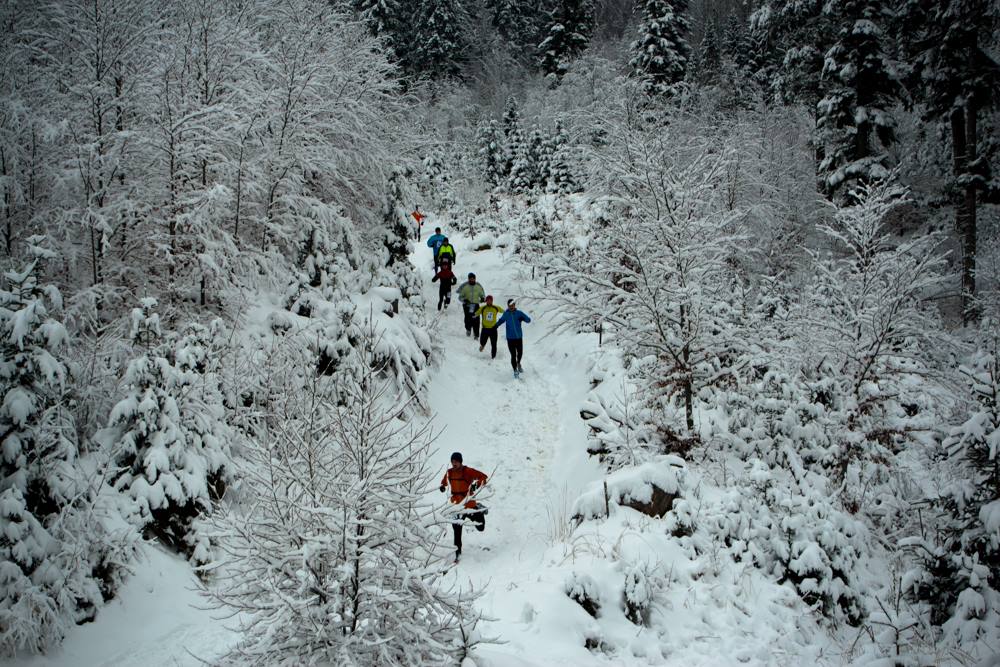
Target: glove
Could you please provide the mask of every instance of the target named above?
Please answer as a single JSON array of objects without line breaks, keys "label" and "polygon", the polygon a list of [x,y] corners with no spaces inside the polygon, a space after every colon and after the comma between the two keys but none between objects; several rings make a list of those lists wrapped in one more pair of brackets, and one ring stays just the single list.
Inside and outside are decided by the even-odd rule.
[{"label": "glove", "polygon": [[443,493],[443,491],[444,493],[446,488],[445,485],[441,485],[439,488],[439,491]]},{"label": "glove", "polygon": [[473,482],[470,486],[470,493],[474,494],[478,489],[479,487],[479,483],[477,482]]}]

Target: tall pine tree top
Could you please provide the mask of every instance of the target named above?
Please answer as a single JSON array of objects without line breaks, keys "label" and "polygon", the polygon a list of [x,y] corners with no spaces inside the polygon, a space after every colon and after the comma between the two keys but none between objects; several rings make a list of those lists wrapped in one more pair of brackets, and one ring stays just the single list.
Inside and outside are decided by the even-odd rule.
[{"label": "tall pine tree top", "polygon": [[558,83],[568,70],[569,62],[581,54],[589,43],[594,26],[594,13],[592,0],[560,0],[551,14],[549,26],[546,37],[538,47],[541,54],[541,64],[543,71]]},{"label": "tall pine tree top", "polygon": [[643,20],[639,29],[639,38],[630,46],[635,54],[629,63],[635,74],[643,79],[643,87],[646,93],[652,95],[669,94],[673,87],[684,79],[690,57],[690,48],[686,39],[689,27],[686,0],[645,0],[643,7]]}]

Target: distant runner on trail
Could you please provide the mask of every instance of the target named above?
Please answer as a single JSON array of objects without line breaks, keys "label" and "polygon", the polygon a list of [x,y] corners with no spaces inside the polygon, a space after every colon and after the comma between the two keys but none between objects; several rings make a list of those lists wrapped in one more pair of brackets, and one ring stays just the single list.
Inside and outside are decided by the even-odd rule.
[{"label": "distant runner on trail", "polygon": [[427,217],[419,211],[419,205],[415,205],[415,210],[410,214],[416,222],[416,240],[419,242],[421,234],[422,224],[423,220]]},{"label": "distant runner on trail", "polygon": [[509,350],[511,355],[511,363],[515,378],[519,378],[523,370],[521,366],[521,360],[523,356],[523,335],[520,323],[530,323],[531,319],[528,315],[517,309],[515,301],[511,298],[507,303],[508,308],[498,320],[497,325],[503,324],[506,326],[505,333]]},{"label": "distant runner on trail", "polygon": [[[487,475],[478,470],[463,465],[463,458],[461,452],[456,452],[451,455],[451,466],[446,472],[441,481],[440,492],[445,492],[446,486],[450,485],[451,496],[450,503],[457,505],[463,503],[467,496],[474,493],[487,482]],[[464,503],[463,512],[459,513],[462,520],[453,522],[454,542],[456,549],[455,561],[459,561],[462,551],[462,531],[464,520],[468,519],[474,523],[478,531],[482,532],[485,528],[485,511],[473,511],[480,507],[475,500],[470,500]]]},{"label": "distant runner on trail", "polygon": [[485,298],[485,303],[478,308],[473,315],[481,318],[482,330],[479,339],[480,344],[479,351],[482,352],[488,340],[491,344],[491,358],[495,360],[497,351],[498,321],[503,313],[503,309],[493,304],[493,296],[488,294]]},{"label": "distant runner on trail", "polygon": [[453,266],[457,265],[455,248],[450,243],[447,237],[444,237],[443,241],[438,251],[437,257],[439,262],[443,261],[447,257]]},{"label": "distant runner on trail", "polygon": [[467,336],[475,336],[478,340],[479,334],[479,321],[475,315],[480,303],[482,303],[485,297],[485,291],[481,284],[477,283],[475,274],[470,272],[467,281],[458,287],[457,291],[459,300],[463,307],[464,323]]},{"label": "distant runner on trail", "polygon": [[440,311],[443,303],[445,308],[450,304],[451,298],[451,289],[457,283],[457,279],[452,271],[450,262],[444,259],[441,264],[439,269],[432,279],[432,282],[440,281],[439,290],[439,300],[436,308]]},{"label": "distant runner on trail", "polygon": [[441,227],[435,227],[435,233],[429,237],[426,243],[427,247],[431,248],[433,253],[433,258],[435,271],[437,271],[440,265],[439,256],[439,251],[446,238],[441,233]]}]

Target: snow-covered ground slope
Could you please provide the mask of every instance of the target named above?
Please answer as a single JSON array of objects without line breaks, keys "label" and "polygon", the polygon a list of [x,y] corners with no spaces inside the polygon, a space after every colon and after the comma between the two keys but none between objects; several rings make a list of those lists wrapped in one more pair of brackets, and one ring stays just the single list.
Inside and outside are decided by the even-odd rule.
[{"label": "snow-covered ground slope", "polygon": [[10,664],[20,667],[95,667],[170,666],[203,664],[198,659],[210,658],[236,641],[237,637],[208,610],[203,609],[204,601],[197,592],[197,583],[189,563],[181,557],[166,553],[157,547],[147,546],[142,549],[142,559],[134,564],[135,572],[114,600],[101,609],[95,622],[76,627],[68,636],[61,647],[47,656],[36,656],[15,660]]},{"label": "snow-covered ground slope", "polygon": [[[540,287],[509,248],[474,251],[469,240],[455,236],[460,283],[471,270],[501,307],[512,297],[533,320],[525,326],[524,377],[514,379],[502,330],[496,360],[465,334],[457,298],[432,321],[428,332],[442,353],[429,384],[428,402],[433,412],[439,473],[443,475],[452,451],[463,452],[465,463],[491,475],[485,533],[466,528],[463,560],[444,575],[457,586],[482,591],[477,605],[484,618],[478,629],[485,642],[473,652],[477,667],[573,665],[698,665],[839,664],[805,606],[789,587],[778,586],[750,565],[737,568],[711,544],[691,546],[669,535],[666,520],[652,519],[624,506],[615,508],[610,517],[587,520],[574,530],[571,518],[577,498],[598,487],[604,471],[587,453],[588,429],[579,412],[587,401],[595,366],[614,364],[615,355],[599,348],[595,334],[554,333],[543,305],[523,296]],[[80,626],[54,654],[17,661],[19,667],[74,667],[82,665],[194,665],[221,653],[238,638],[213,613],[195,608],[201,604],[188,564],[149,546],[126,590],[90,624]],[[714,507],[723,491],[695,471],[684,469],[685,494],[697,486],[697,507]],[[431,253],[421,241],[411,257],[427,281],[423,291],[431,309],[437,303],[437,284],[431,282]],[[627,584],[633,598],[656,597],[644,625],[629,620],[622,599]],[[602,605],[596,619],[566,594],[573,587],[586,591]],[[444,525],[441,544],[451,545],[451,529]],[[436,503],[444,500],[435,487],[427,492]]]}]

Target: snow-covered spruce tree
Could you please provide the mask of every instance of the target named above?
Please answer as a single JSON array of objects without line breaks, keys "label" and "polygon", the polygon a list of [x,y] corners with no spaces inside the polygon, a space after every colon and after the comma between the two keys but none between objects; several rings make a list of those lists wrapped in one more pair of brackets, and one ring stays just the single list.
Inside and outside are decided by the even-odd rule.
[{"label": "snow-covered spruce tree", "polygon": [[710,22],[705,27],[702,40],[692,58],[687,76],[701,85],[714,85],[718,83],[722,72],[722,54],[719,42],[718,27],[714,22]]},{"label": "snow-covered spruce tree", "polygon": [[[837,209],[833,224],[820,226],[832,243],[832,254],[811,251],[812,277],[791,314],[791,329],[797,340],[798,362],[819,403],[842,424],[822,462],[839,479],[878,473],[882,466],[874,462],[890,456],[907,441],[912,425],[904,405],[923,406],[928,403],[927,386],[907,380],[933,371],[940,350],[947,347],[947,339],[934,333],[942,331],[936,307],[929,300],[941,290],[943,258],[936,235],[923,235],[893,243],[886,229],[886,217],[904,198],[905,192],[897,186],[885,182],[857,186],[854,204]],[[846,495],[860,493],[863,481],[845,486]]]},{"label": "snow-covered spruce tree", "polygon": [[397,0],[351,0],[352,6],[363,18],[372,34],[382,39],[388,49],[393,60],[398,60],[406,47],[408,39],[407,27],[410,17],[406,15],[402,3]]},{"label": "snow-covered spruce tree", "polygon": [[765,71],[758,70],[761,79],[769,84],[779,98],[786,103],[800,103],[813,110],[822,96],[820,81],[825,55],[831,44],[834,30],[829,24],[829,17],[822,12],[822,3],[811,0],[804,2],[797,0],[773,0],[755,11],[751,20],[754,28],[763,39],[766,46],[762,64]]},{"label": "snow-covered spruce tree", "polygon": [[540,33],[545,28],[543,24],[546,18],[544,5],[524,0],[496,0],[492,5],[491,22],[499,35],[508,45],[520,62],[530,62],[537,59],[537,46],[541,42]]},{"label": "snow-covered spruce tree", "polygon": [[0,329],[2,333],[0,373],[0,430],[3,434],[0,443],[0,654],[10,655],[23,650],[39,653],[58,643],[74,624],[92,619],[103,600],[113,594],[122,578],[118,567],[128,560],[128,542],[110,536],[94,506],[94,490],[88,487],[79,462],[75,428],[69,408],[70,373],[63,355],[69,337],[63,325],[53,317],[62,304],[57,288],[37,283],[35,261],[23,270],[6,272],[0,294]]},{"label": "snow-covered spruce tree", "polygon": [[404,51],[405,55],[403,61],[408,72],[415,76],[428,76],[435,79],[453,78],[458,76],[467,56],[468,42],[464,28],[468,21],[465,7],[462,0],[420,0],[417,5],[412,33],[420,38],[410,40]]},{"label": "snow-covered spruce tree", "polygon": [[[404,207],[403,178],[399,172],[394,172],[388,180],[384,206],[385,228],[386,226],[384,245],[388,253],[386,267],[391,267],[398,263],[405,263],[409,254],[410,223],[411,219]],[[407,286],[403,285],[403,297],[407,296]]]},{"label": "snow-covered spruce tree", "polygon": [[987,334],[984,343],[960,369],[966,384],[968,406],[960,424],[952,428],[944,442],[949,468],[945,476],[948,482],[939,501],[943,513],[940,531],[935,535],[910,541],[918,566],[907,576],[908,593],[929,605],[931,622],[943,629],[947,644],[972,655],[984,658],[995,652],[994,642],[1000,621],[1000,348],[993,326],[993,335]]},{"label": "snow-covered spruce tree", "polygon": [[540,171],[542,167],[543,151],[543,142],[541,132],[538,127],[534,126],[526,141],[522,142],[520,152],[514,156],[510,177],[510,191],[514,194],[525,194],[534,190],[542,183]]},{"label": "snow-covered spruce tree", "polygon": [[569,194],[578,190],[576,179],[570,166],[572,161],[570,139],[561,121],[557,119],[553,133],[549,139],[547,151],[548,179],[546,186],[548,192],[563,194]]},{"label": "snow-covered spruce tree", "polygon": [[508,187],[515,158],[524,150],[524,138],[520,110],[517,101],[513,96],[509,96],[506,102],[501,124],[504,139],[503,156],[504,160],[502,173],[505,183]]},{"label": "snow-covered spruce tree", "polygon": [[488,123],[481,123],[477,135],[477,140],[479,163],[486,183],[492,188],[498,188],[505,180],[506,156],[505,139],[498,122],[492,118]]},{"label": "snow-covered spruce tree", "polygon": [[542,70],[550,80],[550,85],[557,85],[568,71],[569,63],[583,52],[589,43],[594,26],[594,15],[593,0],[556,0],[554,7],[550,14],[548,26],[545,37],[538,47],[541,57],[540,63]]},{"label": "snow-covered spruce tree", "polygon": [[701,520],[696,530],[707,530],[713,542],[724,545],[724,550],[738,562],[752,564],[781,583],[791,584],[803,600],[830,619],[841,619],[856,627],[865,617],[863,561],[863,556],[868,550],[868,531],[863,521],[829,503],[829,482],[824,476],[804,471],[800,462],[796,468],[795,451],[789,449],[791,469],[773,469],[758,461],[725,492],[723,501]]},{"label": "snow-covered spruce tree", "polygon": [[639,29],[639,37],[631,46],[634,55],[629,64],[636,76],[643,78],[643,90],[650,95],[666,95],[671,93],[676,85],[684,79],[690,57],[690,48],[686,40],[688,31],[687,0],[646,0],[643,4],[643,19]]},{"label": "snow-covered spruce tree", "polygon": [[560,305],[565,324],[590,331],[598,320],[604,322],[606,335],[613,335],[635,362],[633,371],[647,383],[651,403],[657,405],[665,431],[693,434],[695,398],[701,389],[726,375],[724,359],[732,360],[731,350],[740,345],[733,322],[736,317],[728,275],[732,268],[727,262],[737,242],[737,212],[724,208],[717,188],[733,152],[697,137],[670,133],[665,129],[635,130],[624,120],[608,132],[614,143],[595,157],[608,167],[591,189],[619,205],[603,227],[592,230],[590,242],[577,260],[546,256],[553,269],[555,288],[546,295]]},{"label": "snow-covered spruce tree", "polygon": [[[229,470],[238,435],[229,423],[225,409],[221,374],[226,352],[224,339],[225,331],[221,320],[215,319],[207,326],[191,322],[182,329],[179,339],[173,345],[172,359],[180,424],[184,432],[187,446],[207,471],[205,478],[209,497],[213,500],[221,498],[232,479]],[[188,530],[182,550],[190,555],[195,564],[210,561],[211,547],[207,535],[193,523]]]},{"label": "snow-covered spruce tree", "polygon": [[[477,619],[471,605],[474,594],[453,591],[443,583],[434,546],[440,534],[433,506],[424,497],[435,482],[427,465],[431,436],[426,427],[414,429],[405,417],[412,400],[391,390],[386,366],[378,361],[378,334],[369,325],[358,340],[359,371],[327,377],[313,374],[300,390],[278,391],[274,411],[282,416],[250,442],[241,473],[244,489],[256,499],[244,507],[224,506],[212,519],[228,565],[204,593],[217,605],[241,614],[243,639],[223,660],[225,664],[451,665],[460,662],[475,642],[473,634]],[[278,359],[271,359],[272,382],[297,386],[296,372]]]},{"label": "snow-covered spruce tree", "polygon": [[896,100],[899,88],[890,60],[890,38],[884,27],[894,19],[891,10],[880,0],[835,0],[824,4],[824,12],[837,31],[832,46],[826,51],[821,80],[822,99],[818,103],[817,128],[824,155],[818,169],[824,180],[820,187],[830,195],[852,182],[887,178],[890,167],[887,149],[893,142],[895,122],[890,108]]},{"label": "snow-covered spruce tree", "polygon": [[[192,404],[183,413],[180,406],[186,389],[197,389],[197,379],[189,374],[196,369],[183,369],[190,362],[197,364],[196,339],[182,338],[181,368],[175,367],[167,357],[170,353],[163,341],[156,299],[147,297],[140,300],[140,307],[133,309],[131,319],[131,338],[139,355],[130,362],[123,381],[128,394],[114,406],[108,420],[108,428],[98,436],[111,447],[118,470],[113,479],[114,486],[133,500],[137,524],[183,553],[202,556],[204,544],[192,534],[191,522],[196,516],[210,509],[221,484],[229,454],[215,397],[204,415],[194,416],[201,410]],[[183,420],[191,420],[190,428]]]}]

